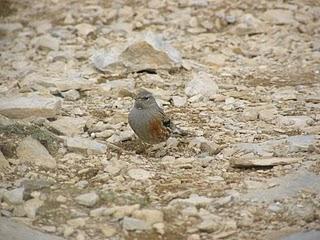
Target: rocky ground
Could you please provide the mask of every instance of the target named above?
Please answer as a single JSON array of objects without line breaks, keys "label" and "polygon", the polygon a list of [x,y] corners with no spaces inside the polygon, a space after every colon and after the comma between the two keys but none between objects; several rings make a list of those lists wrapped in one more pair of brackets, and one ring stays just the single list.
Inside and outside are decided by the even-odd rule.
[{"label": "rocky ground", "polygon": [[[1,56],[0,99],[0,237],[18,235],[26,238],[91,240],[106,239],[185,239],[189,240],[212,239],[320,239],[320,2],[315,0],[275,1],[224,1],[220,0],[152,1],[104,1],[94,0],[72,1],[48,0],[3,1],[1,5],[0,42]],[[141,87],[149,89],[177,125],[190,133],[187,137],[172,137],[166,143],[150,147],[146,153],[136,154],[138,142],[127,122],[127,115],[133,103],[132,94]]]}]

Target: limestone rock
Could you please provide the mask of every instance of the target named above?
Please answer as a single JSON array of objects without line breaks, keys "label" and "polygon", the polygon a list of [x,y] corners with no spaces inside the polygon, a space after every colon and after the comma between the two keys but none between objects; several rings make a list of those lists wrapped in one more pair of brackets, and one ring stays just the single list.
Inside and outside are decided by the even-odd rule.
[{"label": "limestone rock", "polygon": [[204,97],[209,98],[214,98],[215,95],[218,91],[218,87],[213,76],[205,72],[200,72],[198,73],[193,73],[193,78],[186,84],[185,93],[190,97],[200,94]]},{"label": "limestone rock", "polygon": [[6,190],[3,194],[3,200],[8,203],[11,204],[22,204],[23,202],[24,190],[26,190],[22,187],[7,191]]},{"label": "limestone rock", "polygon": [[70,101],[74,101],[80,99],[80,94],[77,90],[73,89],[69,90],[65,92],[63,92],[61,93],[65,100]]},{"label": "limestone rock", "polygon": [[83,130],[87,121],[86,119],[82,118],[65,117],[61,117],[55,121],[49,123],[50,126],[54,129],[60,133],[64,134],[62,135],[71,136],[78,135],[84,132],[83,131]]},{"label": "limestone rock", "polygon": [[288,10],[276,9],[270,9],[265,12],[262,17],[267,21],[274,24],[280,25],[287,24],[291,24],[296,23],[293,16],[293,12]]},{"label": "limestone rock", "polygon": [[50,35],[42,35],[44,36],[37,37],[34,41],[36,47],[42,49],[48,49],[56,51],[59,50],[60,44],[60,40],[57,38],[55,38]]},{"label": "limestone rock", "polygon": [[0,172],[3,171],[4,171],[10,167],[9,163],[6,159],[1,151],[0,152]]},{"label": "limestone rock", "polygon": [[140,219],[148,223],[149,224],[153,225],[155,223],[163,222],[163,212],[159,211],[161,210],[147,209],[140,209],[142,210],[137,210],[132,213],[132,216],[135,218]]},{"label": "limestone rock", "polygon": [[103,50],[96,53],[92,58],[93,63],[96,68],[104,72],[117,75],[121,75],[132,72],[136,72],[146,70],[155,70],[164,69],[168,70],[180,66],[181,62],[181,58],[180,53],[160,37],[151,33],[147,33],[141,37],[138,37],[125,46],[119,46],[107,52]]},{"label": "limestone rock", "polygon": [[146,180],[153,176],[153,174],[143,169],[135,168],[133,169],[131,169],[128,171],[128,175],[132,178],[136,180]]},{"label": "limestone rock", "polygon": [[18,156],[21,162],[29,162],[35,164],[35,165],[47,168],[54,168],[56,167],[56,163],[55,159],[51,156],[47,150],[39,141],[34,139],[30,136],[28,136],[19,144],[16,150]]},{"label": "limestone rock", "polygon": [[54,117],[58,114],[61,107],[61,100],[55,97],[51,97],[39,96],[34,95],[32,96],[18,96],[6,97],[0,98],[0,113],[10,118],[15,118],[20,119],[30,117],[42,117],[47,118]]},{"label": "limestone rock", "polygon": [[135,230],[150,230],[151,228],[150,224],[146,223],[145,221],[130,217],[124,217],[123,221],[122,222],[123,228],[130,231]]},{"label": "limestone rock", "polygon": [[89,193],[83,194],[78,196],[75,198],[76,202],[80,204],[85,206],[90,207],[94,206],[98,201],[99,200],[99,196],[95,192],[91,192]]},{"label": "limestone rock", "polygon": [[95,154],[101,154],[105,152],[107,147],[106,145],[98,142],[94,140],[84,138],[80,137],[67,137],[65,143],[66,147],[71,151],[90,154],[90,153]]}]

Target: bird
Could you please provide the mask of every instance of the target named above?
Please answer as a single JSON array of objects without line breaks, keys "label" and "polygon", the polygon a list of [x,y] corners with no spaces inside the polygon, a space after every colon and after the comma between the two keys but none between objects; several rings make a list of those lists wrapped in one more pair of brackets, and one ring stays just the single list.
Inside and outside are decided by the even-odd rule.
[{"label": "bird", "polygon": [[144,89],[140,89],[136,95],[134,104],[128,116],[128,122],[130,126],[135,133],[142,142],[153,145],[159,143],[164,142],[171,136],[175,134],[180,135],[186,135],[187,133],[183,130],[175,126],[169,117],[165,114],[163,110],[157,103],[152,93]]}]

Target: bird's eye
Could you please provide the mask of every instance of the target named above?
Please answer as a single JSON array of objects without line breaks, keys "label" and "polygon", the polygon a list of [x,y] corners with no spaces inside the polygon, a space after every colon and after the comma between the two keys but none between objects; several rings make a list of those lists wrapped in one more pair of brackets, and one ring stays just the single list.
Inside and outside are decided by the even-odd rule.
[{"label": "bird's eye", "polygon": [[142,100],[149,100],[150,97],[146,96],[142,98],[144,99]]}]

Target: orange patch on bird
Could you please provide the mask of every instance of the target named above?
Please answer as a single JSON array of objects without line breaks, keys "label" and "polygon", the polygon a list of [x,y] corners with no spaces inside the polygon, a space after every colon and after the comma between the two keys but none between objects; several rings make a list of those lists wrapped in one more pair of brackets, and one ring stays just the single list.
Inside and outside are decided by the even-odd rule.
[{"label": "orange patch on bird", "polygon": [[151,121],[150,119],[149,126],[151,135],[154,140],[158,140],[162,141],[168,138],[168,134],[162,123],[159,119],[152,119]]}]

